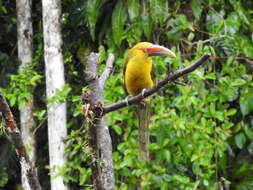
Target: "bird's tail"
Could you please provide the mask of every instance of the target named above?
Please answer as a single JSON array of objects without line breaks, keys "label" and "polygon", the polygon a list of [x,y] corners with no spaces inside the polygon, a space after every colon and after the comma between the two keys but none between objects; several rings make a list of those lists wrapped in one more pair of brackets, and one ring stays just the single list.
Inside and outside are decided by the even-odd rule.
[{"label": "bird's tail", "polygon": [[137,105],[137,111],[139,122],[139,132],[140,150],[140,159],[144,161],[148,161],[149,159],[149,152],[148,148],[149,144],[149,135],[150,137],[149,131],[150,113],[150,109],[149,102],[143,102]]}]

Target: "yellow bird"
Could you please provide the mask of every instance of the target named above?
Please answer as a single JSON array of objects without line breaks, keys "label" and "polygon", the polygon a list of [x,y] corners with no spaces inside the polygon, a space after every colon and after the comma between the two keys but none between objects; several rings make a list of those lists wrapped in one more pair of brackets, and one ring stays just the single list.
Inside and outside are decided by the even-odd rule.
[{"label": "yellow bird", "polygon": [[129,95],[134,96],[142,92],[143,89],[147,89],[152,87],[154,83],[151,76],[152,68],[153,68],[151,56],[165,56],[176,57],[174,53],[170,50],[169,49],[159,45],[153,45],[152,43],[146,42],[140,42],[130,49],[126,58],[124,72],[124,86],[126,90]]},{"label": "yellow bird", "polygon": [[[147,42],[140,42],[130,49],[126,58],[124,72],[124,87],[129,95],[134,96],[140,93],[145,89],[151,88],[154,84],[152,77],[152,68],[153,68],[151,56],[165,56],[176,57],[174,53],[169,49],[159,45],[155,45],[151,43]],[[148,147],[149,141],[149,132],[148,128],[149,120],[149,112],[148,107],[146,102],[145,104],[139,105],[137,110],[139,118],[139,123],[140,143],[141,147],[140,154],[140,158],[145,160],[149,159]]]}]

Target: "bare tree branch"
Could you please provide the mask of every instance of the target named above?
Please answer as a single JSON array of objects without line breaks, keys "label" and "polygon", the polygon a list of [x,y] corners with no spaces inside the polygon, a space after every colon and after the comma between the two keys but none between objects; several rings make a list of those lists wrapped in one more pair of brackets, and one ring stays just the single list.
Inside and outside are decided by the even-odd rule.
[{"label": "bare tree branch", "polygon": [[1,92],[0,93],[0,111],[2,114],[6,124],[7,130],[9,133],[11,137],[12,142],[14,145],[17,151],[18,155],[20,159],[20,162],[24,167],[30,188],[30,189],[37,190],[41,190],[41,187],[38,180],[36,171],[34,166],[31,161],[25,148],[24,145],[20,132],[14,119],[14,117],[5,98]]},{"label": "bare tree branch", "polygon": [[105,82],[109,76],[113,67],[114,57],[114,55],[110,53],[106,62],[106,66],[102,74],[99,79],[101,87],[102,86],[104,86]]},{"label": "bare tree branch", "polygon": [[210,54],[205,54],[196,62],[187,67],[184,68],[176,71],[173,73],[168,74],[164,79],[159,82],[154,86],[152,88],[148,89],[141,93],[128,99],[127,101],[125,100],[123,100],[119,102],[107,105],[106,105],[98,110],[95,111],[96,113],[100,111],[102,113],[98,113],[98,115],[104,115],[107,113],[126,107],[130,105],[136,104],[140,102],[143,99],[155,93],[164,86],[168,83],[173,81],[178,78],[184,75],[193,71],[205,62],[210,56]]},{"label": "bare tree branch", "polygon": [[[88,134],[89,136],[89,144],[92,149],[94,157],[94,161],[91,166],[92,170],[92,176],[93,180],[94,188],[100,190],[114,190],[114,174],[112,156],[112,145],[108,127],[105,120],[105,117],[93,117],[91,122],[89,124]],[[113,62],[115,57],[111,54],[109,56],[106,63],[106,68],[99,79],[97,75],[98,62],[99,54],[91,53],[87,58],[86,76],[86,80],[91,90],[83,96],[84,102],[88,108],[91,104],[91,107],[99,105],[101,106],[104,100],[103,96],[104,92],[104,84],[109,75],[111,71]]]},{"label": "bare tree branch", "polygon": [[[233,38],[227,35],[219,35],[221,36],[216,36],[212,37],[209,39],[203,40],[202,42],[203,44],[208,43],[214,41],[218,39],[227,38]],[[188,44],[189,45],[196,45],[200,42],[198,41],[194,42],[190,42],[186,40],[181,40],[184,42]]]},{"label": "bare tree branch", "polygon": [[186,86],[187,86],[187,83],[186,83],[179,81],[176,80],[172,82],[174,82],[174,83],[179,85]]},{"label": "bare tree branch", "polygon": [[[88,57],[87,55],[87,67],[85,71],[85,78],[86,82],[90,84],[91,82],[97,78],[97,70],[99,55],[98,53],[94,53],[92,52]],[[88,64],[89,63],[95,63],[93,64]]]}]

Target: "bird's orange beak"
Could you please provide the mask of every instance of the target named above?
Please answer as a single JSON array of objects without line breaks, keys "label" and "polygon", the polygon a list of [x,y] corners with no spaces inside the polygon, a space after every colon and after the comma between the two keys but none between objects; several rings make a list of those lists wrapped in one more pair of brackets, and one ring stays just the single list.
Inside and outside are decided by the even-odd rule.
[{"label": "bird's orange beak", "polygon": [[176,56],[174,52],[173,52],[169,49],[165,47],[158,45],[152,45],[152,46],[141,48],[142,50],[150,56],[167,56],[175,58]]}]

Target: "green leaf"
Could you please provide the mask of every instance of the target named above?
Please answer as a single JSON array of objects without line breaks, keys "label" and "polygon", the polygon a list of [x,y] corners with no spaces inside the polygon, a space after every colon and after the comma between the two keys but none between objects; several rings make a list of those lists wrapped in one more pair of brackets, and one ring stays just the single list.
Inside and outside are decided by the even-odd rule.
[{"label": "green leaf", "polygon": [[35,115],[40,122],[43,118],[44,119],[46,112],[46,110],[38,110],[34,113],[34,117]]},{"label": "green leaf", "polygon": [[160,24],[161,26],[166,24],[166,20],[168,19],[170,15],[168,11],[168,1],[166,0],[149,0],[150,6],[149,5],[150,9],[149,13],[151,16],[152,22],[155,24]]},{"label": "green leaf", "polygon": [[225,12],[223,10],[219,12],[214,11],[210,10],[209,11],[206,18],[206,25],[209,32],[213,33],[218,34],[222,32],[223,32],[224,26],[224,18]]},{"label": "green leaf", "polygon": [[102,3],[101,4],[101,0],[87,0],[86,3],[86,9],[88,21],[89,27],[90,32],[93,40],[95,40],[95,28],[98,16],[100,12],[100,8]]},{"label": "green leaf", "polygon": [[235,12],[231,12],[228,16],[226,20],[226,25],[229,33],[233,35],[239,31],[241,24],[241,20],[237,13]]},{"label": "green leaf", "polygon": [[251,141],[251,142],[248,146],[247,148],[249,153],[250,153],[251,156],[253,156],[253,141]]},{"label": "green leaf", "polygon": [[179,25],[182,30],[191,29],[189,30],[194,31],[193,24],[192,22],[189,22],[186,16],[187,15],[181,14],[180,15],[179,13],[178,18],[180,22],[180,25]]},{"label": "green leaf", "polygon": [[86,181],[87,181],[90,176],[91,171],[89,170],[91,169],[82,168],[78,169],[80,170],[79,183],[79,185],[84,185]]},{"label": "green leaf", "polygon": [[131,170],[128,169],[130,168],[125,167],[123,168],[122,169],[120,173],[121,175],[127,177],[131,175]]},{"label": "green leaf", "polygon": [[121,127],[120,127],[117,125],[113,125],[112,127],[117,134],[120,135],[122,134],[122,130]]},{"label": "green leaf", "polygon": [[149,40],[151,36],[152,27],[152,24],[150,16],[147,12],[144,12],[142,15],[143,30],[145,35]]},{"label": "green leaf", "polygon": [[216,114],[216,110],[215,105],[216,104],[212,103],[210,105],[210,112],[213,117],[215,117]]},{"label": "green leaf", "polygon": [[132,157],[129,155],[127,155],[127,157],[126,155],[120,165],[121,169],[122,168],[126,166],[131,166],[133,163],[133,157]]},{"label": "green leaf", "polygon": [[177,42],[180,41],[182,34],[182,33],[178,27],[174,28],[173,28],[166,33],[168,40]]},{"label": "green leaf", "polygon": [[197,190],[200,183],[200,180],[199,180],[195,181],[195,183],[193,189],[193,190]]},{"label": "green leaf", "polygon": [[237,12],[242,20],[243,20],[245,24],[249,25],[251,24],[249,20],[248,19],[247,15],[245,14],[246,12],[243,6],[242,5],[241,1],[233,1],[233,3],[231,3],[234,7],[234,8]]},{"label": "green leaf", "polygon": [[169,162],[171,161],[171,154],[169,150],[164,150],[163,153],[164,157],[168,163]]},{"label": "green leaf", "polygon": [[241,52],[245,54],[248,57],[253,58],[253,44],[249,37],[241,34],[237,34],[236,36],[236,40],[239,46]]},{"label": "green leaf", "polygon": [[216,77],[215,73],[207,73],[209,74],[205,75],[205,78],[208,79],[215,80],[216,78]]},{"label": "green leaf", "polygon": [[199,0],[192,0],[191,7],[194,15],[197,20],[199,20],[200,16],[201,16],[202,10],[201,1]]},{"label": "green leaf", "polygon": [[234,109],[230,109],[226,112],[226,116],[231,116],[235,114],[236,114],[237,110],[233,108]]},{"label": "green leaf", "polygon": [[237,86],[241,86],[247,83],[245,80],[241,79],[237,79],[231,83],[231,86],[236,87]]},{"label": "green leaf", "polygon": [[188,36],[187,35],[187,39],[189,42],[193,42],[191,41],[193,40],[195,36],[193,32],[190,32]]},{"label": "green leaf", "polygon": [[199,40],[197,44],[197,51],[200,52],[203,50],[203,41],[201,40]]},{"label": "green leaf", "polygon": [[206,186],[209,186],[209,181],[207,180],[203,180],[203,184]]},{"label": "green leaf", "polygon": [[4,187],[7,183],[9,178],[8,177],[8,173],[6,168],[4,167],[5,168],[1,168],[0,173],[1,178],[0,179],[0,187]]},{"label": "green leaf", "polygon": [[253,140],[253,132],[252,128],[250,128],[246,125],[244,126],[243,127],[243,128],[245,132],[245,133],[250,140]]},{"label": "green leaf", "polygon": [[161,148],[155,143],[150,143],[149,145],[149,149],[152,150],[157,150]]},{"label": "green leaf", "polygon": [[117,46],[120,46],[121,42],[123,39],[123,37],[124,27],[127,16],[125,1],[118,1],[114,10],[112,14],[112,29],[113,37],[114,41]]},{"label": "green leaf", "polygon": [[228,162],[227,158],[228,156],[227,155],[223,153],[223,154],[220,155],[219,160],[219,164],[218,162],[220,169],[221,167],[221,171],[226,171],[226,168],[228,163],[226,162]]},{"label": "green leaf", "polygon": [[190,181],[189,177],[176,174],[175,173],[172,177],[173,179],[184,184],[186,184],[190,182]]},{"label": "green leaf", "polygon": [[229,56],[227,60],[227,65],[231,65],[232,62],[233,64],[234,58],[233,56]]},{"label": "green leaf", "polygon": [[128,7],[127,5],[128,9],[128,13],[130,20],[131,21],[133,22],[137,17],[138,19],[138,17],[140,13],[140,5],[138,0],[128,0],[127,3]]},{"label": "green leaf", "polygon": [[0,5],[0,13],[7,14],[7,10],[6,7]]},{"label": "green leaf", "polygon": [[209,52],[210,51],[212,56],[217,56],[215,49],[211,46],[206,46],[205,44],[204,49],[205,50]]},{"label": "green leaf", "polygon": [[245,137],[244,133],[240,132],[242,133],[237,134],[235,137],[235,144],[236,144],[238,148],[242,149],[243,148],[246,141],[246,137]]},{"label": "green leaf", "polygon": [[241,111],[244,116],[250,113],[253,109],[253,97],[245,97],[241,95],[240,100],[240,107]]},{"label": "green leaf", "polygon": [[14,106],[16,102],[16,97],[12,97],[10,100],[10,106]]},{"label": "green leaf", "polygon": [[198,159],[200,156],[199,154],[193,154],[191,158],[191,162],[192,162]]}]

